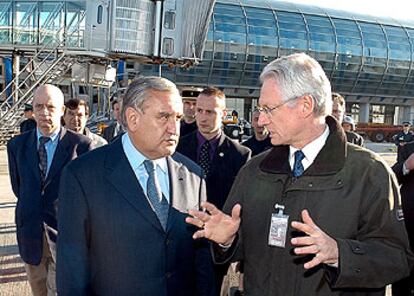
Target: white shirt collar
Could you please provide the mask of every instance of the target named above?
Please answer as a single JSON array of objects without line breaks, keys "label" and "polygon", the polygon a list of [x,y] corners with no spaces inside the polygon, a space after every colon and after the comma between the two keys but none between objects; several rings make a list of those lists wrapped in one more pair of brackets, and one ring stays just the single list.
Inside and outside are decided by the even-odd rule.
[{"label": "white shirt collar", "polygon": [[[311,142],[301,149],[305,156],[305,157],[302,161],[305,170],[309,167],[310,167],[325,144],[330,132],[329,131],[329,127],[325,124],[325,129],[323,133],[317,138]],[[294,162],[294,154],[298,149],[294,147],[290,146],[289,159],[290,166],[293,170]]]}]

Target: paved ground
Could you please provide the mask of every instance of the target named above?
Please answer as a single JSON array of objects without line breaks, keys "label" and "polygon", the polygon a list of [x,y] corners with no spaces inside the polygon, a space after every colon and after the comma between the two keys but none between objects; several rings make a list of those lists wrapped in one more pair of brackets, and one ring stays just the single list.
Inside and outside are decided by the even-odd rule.
[{"label": "paved ground", "polygon": [[[15,236],[14,213],[14,209],[16,204],[16,200],[12,192],[10,185],[7,166],[7,160],[6,151],[0,147],[0,296],[30,296],[30,288],[28,284],[23,264],[18,254],[18,250]],[[379,153],[390,165],[394,163],[396,158],[394,145],[385,143],[366,143],[367,148],[371,149]],[[387,295],[391,295],[389,290]]]},{"label": "paved ground", "polygon": [[31,294],[24,268],[24,266],[18,254],[18,249],[15,236],[14,211],[16,200],[11,190],[7,168],[7,162],[6,151],[0,148],[0,296],[27,296]]}]

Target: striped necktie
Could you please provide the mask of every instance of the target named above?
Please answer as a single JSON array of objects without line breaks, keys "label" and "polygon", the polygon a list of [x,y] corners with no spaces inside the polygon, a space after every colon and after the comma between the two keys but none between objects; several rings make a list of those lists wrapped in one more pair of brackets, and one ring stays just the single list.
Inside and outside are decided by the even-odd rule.
[{"label": "striped necktie", "polygon": [[167,223],[168,218],[169,206],[168,202],[162,193],[158,182],[156,174],[154,161],[150,160],[145,160],[144,165],[148,174],[147,189],[147,195],[152,207],[158,218],[164,230],[166,229]]},{"label": "striped necktie", "polygon": [[39,140],[39,147],[38,151],[39,161],[39,165],[40,173],[42,184],[44,184],[46,179],[47,173],[47,158],[48,158],[46,149],[45,144],[51,140],[51,138],[42,136]]}]

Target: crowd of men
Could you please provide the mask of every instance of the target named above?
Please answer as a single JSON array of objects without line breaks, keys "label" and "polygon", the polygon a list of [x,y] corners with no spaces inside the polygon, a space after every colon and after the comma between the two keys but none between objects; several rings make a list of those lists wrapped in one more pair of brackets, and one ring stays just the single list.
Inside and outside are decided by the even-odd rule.
[{"label": "crowd of men", "polygon": [[73,98],[65,103],[60,89],[50,84],[40,86],[34,91],[33,110],[36,126],[11,140],[7,145],[12,189],[17,198],[16,220],[19,251],[24,262],[33,295],[143,295],[166,296],[228,295],[220,288],[230,262],[239,262],[244,275],[243,287],[245,295],[384,295],[386,285],[394,283],[393,295],[413,295],[412,267],[414,263],[413,246],[413,198],[414,142],[403,145],[393,170],[376,154],[362,147],[363,143],[352,131],[354,123],[344,115],[345,102],[342,96],[331,92],[331,85],[319,63],[308,55],[301,53],[278,58],[267,65],[259,77],[262,84],[258,105],[252,114],[254,136],[242,144],[224,135],[221,122],[226,115],[225,95],[219,88],[208,87],[200,91],[195,99],[183,101],[176,85],[167,79],[158,77],[139,77],[130,84],[122,100],[113,102],[115,122],[103,132],[104,139],[92,133],[85,127],[90,111],[86,101]]}]

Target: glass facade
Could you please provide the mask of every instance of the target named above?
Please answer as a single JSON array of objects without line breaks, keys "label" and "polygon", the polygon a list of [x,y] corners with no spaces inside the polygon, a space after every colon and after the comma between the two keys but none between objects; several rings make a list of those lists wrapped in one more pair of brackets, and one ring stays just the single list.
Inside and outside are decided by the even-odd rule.
[{"label": "glass facade", "polygon": [[[266,64],[277,57],[296,52],[305,52],[316,58],[320,62],[331,81],[333,90],[341,93],[374,96],[414,97],[413,53],[414,47],[414,22],[399,22],[391,19],[349,14],[351,13],[276,1],[220,0],[216,3],[210,26],[203,61],[194,68],[188,69],[162,67],[162,75],[180,84],[213,85],[224,88],[243,89],[259,89],[258,76]],[[141,67],[144,73],[156,73],[159,69],[148,65]]]},{"label": "glass facade", "polygon": [[0,1],[0,45],[7,45],[11,44],[20,45],[56,45],[62,43],[64,36],[67,38],[63,44],[67,47],[74,47],[78,48],[84,46],[85,19],[86,1],[78,1]]}]

